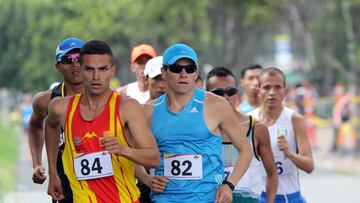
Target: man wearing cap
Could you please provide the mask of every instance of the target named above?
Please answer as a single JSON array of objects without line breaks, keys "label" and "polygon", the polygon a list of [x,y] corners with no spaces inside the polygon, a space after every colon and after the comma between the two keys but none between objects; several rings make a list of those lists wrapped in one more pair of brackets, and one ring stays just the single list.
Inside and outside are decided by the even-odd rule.
[{"label": "man wearing cap", "polygon": [[[44,143],[43,124],[48,112],[48,107],[51,99],[55,97],[63,97],[83,92],[84,88],[82,82],[82,77],[80,74],[80,65],[78,61],[79,57],[79,50],[84,45],[83,41],[77,38],[67,38],[59,43],[56,49],[55,57],[56,61],[55,68],[63,75],[63,82],[57,85],[53,88],[46,91],[42,91],[36,94],[32,103],[33,109],[29,123],[29,133],[28,131],[29,143],[34,170],[32,178],[34,183],[41,184],[48,178],[44,175],[45,171],[44,167],[42,165],[42,150]],[[57,170],[61,181],[65,199],[59,202],[65,203],[66,202],[73,202],[71,189],[67,178],[64,172],[61,158],[61,154],[64,147],[64,142],[63,131],[60,137],[59,149],[57,163]]]},{"label": "man wearing cap", "polygon": [[[156,139],[160,153],[160,166],[155,169],[155,176],[151,182],[151,186],[164,184],[163,191],[153,190],[151,197],[154,202],[231,202],[234,187],[248,167],[252,156],[250,146],[245,137],[245,128],[239,124],[229,104],[222,98],[195,87],[195,81],[199,74],[197,56],[192,48],[184,44],[174,44],[165,50],[163,57],[163,67],[162,72],[168,86],[168,92],[145,106],[148,121],[151,125],[151,129]],[[239,158],[235,165],[234,173],[224,180],[224,168],[221,158],[221,131],[227,132],[231,140],[239,151]]]},{"label": "man wearing cap", "polygon": [[124,94],[130,97],[135,99],[141,104],[145,103],[149,98],[149,92],[144,82],[144,71],[145,65],[149,59],[150,59],[156,56],[156,52],[154,48],[150,45],[146,44],[141,44],[137,46],[136,46],[132,49],[131,56],[131,62],[130,67],[132,72],[134,72],[136,77],[136,81],[119,88],[117,90],[120,94]]},{"label": "man wearing cap", "polygon": [[162,56],[158,56],[149,60],[146,64],[144,72],[145,78],[144,76],[145,85],[148,87],[150,96],[149,101],[157,98],[165,93],[166,93],[166,82],[162,76],[161,71],[163,61],[163,57]]}]

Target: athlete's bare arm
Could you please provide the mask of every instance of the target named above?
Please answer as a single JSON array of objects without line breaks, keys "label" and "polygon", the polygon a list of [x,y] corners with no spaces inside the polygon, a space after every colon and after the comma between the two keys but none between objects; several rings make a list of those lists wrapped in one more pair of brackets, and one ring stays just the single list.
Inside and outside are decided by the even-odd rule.
[{"label": "athlete's bare arm", "polygon": [[254,132],[255,142],[257,145],[257,153],[261,158],[263,164],[267,175],[266,184],[267,203],[272,203],[274,202],[277,190],[278,181],[278,177],[276,171],[274,160],[274,158],[271,147],[270,140],[270,136],[267,127],[263,124],[257,122],[255,123]]},{"label": "athlete's bare arm", "polygon": [[[238,151],[239,155],[232,174],[226,179],[234,185],[238,184],[237,183],[248,168],[252,158],[252,151],[249,143],[245,135],[247,129],[240,124],[233,109],[230,105],[224,98],[208,93],[206,94],[204,102],[205,120],[208,127],[214,134],[219,134],[223,132],[227,134],[230,140]],[[216,201],[223,202],[227,202],[232,200],[232,192],[227,185],[222,185],[218,190],[216,196]]]},{"label": "athlete's bare arm", "polygon": [[280,150],[284,151],[285,156],[286,156],[291,159],[292,162],[299,168],[303,170],[308,173],[311,173],[314,169],[314,163],[310,146],[307,135],[305,123],[305,119],[299,114],[295,112],[294,112],[292,116],[292,123],[294,130],[297,145],[298,153],[292,151],[288,148],[288,144],[284,136],[278,137],[278,145]]},{"label": "athlete's bare arm", "polygon": [[33,169],[34,169],[32,179],[34,183],[42,184],[46,179],[44,168],[42,165],[42,151],[44,143],[43,125],[45,118],[47,115],[49,100],[50,102],[51,92],[49,91],[44,91],[36,94],[33,100],[32,107],[33,105],[33,111],[30,118],[29,122],[29,126],[28,137],[30,150],[32,159]]},{"label": "athlete's bare arm", "polygon": [[[117,146],[113,148],[109,147],[105,148],[111,153],[114,153],[118,155],[123,156],[147,168],[153,168],[158,166],[160,162],[160,156],[155,139],[146,120],[144,110],[137,101],[128,97],[124,97],[120,104],[119,111],[121,121],[124,126],[124,128],[130,131],[129,135],[131,135],[131,140],[135,143],[134,147]],[[106,142],[112,138],[107,136],[104,140],[104,145],[107,146]]]},{"label": "athlete's bare arm", "polygon": [[56,98],[51,101],[49,105],[48,111],[48,115],[45,124],[45,139],[47,155],[48,159],[49,171],[49,179],[48,194],[55,200],[60,200],[64,198],[62,191],[61,182],[57,173],[56,162],[57,158],[58,148],[60,137],[60,130],[65,121],[66,111],[69,100],[69,96],[64,98]]}]

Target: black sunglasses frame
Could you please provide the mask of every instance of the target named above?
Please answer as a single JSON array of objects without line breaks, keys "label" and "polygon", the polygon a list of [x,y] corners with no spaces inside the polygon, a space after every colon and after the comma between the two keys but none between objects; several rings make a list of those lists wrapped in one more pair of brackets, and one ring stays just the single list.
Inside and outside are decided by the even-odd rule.
[{"label": "black sunglasses frame", "polygon": [[171,65],[165,65],[164,67],[167,69],[169,69],[169,71],[175,73],[180,73],[184,68],[186,72],[186,73],[190,74],[196,72],[197,68],[197,65],[195,64],[183,65],[173,64]]},{"label": "black sunglasses frame", "polygon": [[219,88],[209,91],[219,96],[222,96],[222,98],[225,94],[229,96],[232,96],[238,93],[238,89],[235,87],[229,87],[225,88]]}]

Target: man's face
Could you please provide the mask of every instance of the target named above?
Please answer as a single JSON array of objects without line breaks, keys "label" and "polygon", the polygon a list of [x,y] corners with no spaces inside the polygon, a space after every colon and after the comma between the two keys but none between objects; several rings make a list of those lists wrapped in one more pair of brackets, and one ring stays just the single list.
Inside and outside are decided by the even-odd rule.
[{"label": "man's face", "polygon": [[251,69],[253,70],[248,70],[246,71],[244,76],[240,81],[240,85],[243,89],[245,94],[248,96],[257,96],[259,89],[259,77],[262,71],[262,69]]},{"label": "man's face", "polygon": [[144,76],[144,72],[145,66],[148,60],[149,60],[152,58],[148,55],[140,55],[135,61],[135,62],[131,64],[131,71],[135,73],[137,81],[143,81]]},{"label": "man's face", "polygon": [[72,50],[63,56],[61,61],[55,64],[55,66],[59,72],[63,75],[64,82],[73,85],[78,85],[82,83],[83,79],[81,75],[81,68],[79,62],[79,50]]},{"label": "man's face", "polygon": [[275,107],[281,106],[286,93],[286,89],[284,86],[284,78],[279,74],[265,74],[261,76],[260,81],[260,90],[259,92],[263,102],[266,107],[274,108]]},{"label": "man's face", "polygon": [[[196,66],[192,60],[186,58],[182,58],[182,59],[177,60],[175,64],[165,69],[162,69],[164,77],[167,80],[168,88],[175,92],[180,94],[184,94],[187,93],[195,88],[195,81],[198,76],[198,70]],[[181,70],[178,74],[176,70]]]},{"label": "man's face", "polygon": [[235,94],[234,94],[236,87],[236,82],[234,78],[230,75],[226,75],[228,76],[214,76],[210,78],[209,78],[207,86],[209,91],[214,91],[214,93],[220,92],[218,93],[225,93],[220,95],[218,96],[223,96],[230,104],[235,110],[236,108],[236,103],[238,98],[238,94],[237,90]]},{"label": "man's face", "polygon": [[85,89],[92,95],[101,95],[110,88],[110,80],[115,73],[115,67],[112,63],[111,56],[105,54],[101,55],[95,54],[88,54],[83,56],[83,62],[81,68],[84,81]]},{"label": "man's face", "polygon": [[147,77],[146,81],[147,81],[149,89],[150,97],[150,99],[155,99],[167,92],[167,85],[166,81],[162,75],[160,75],[162,74],[158,75],[153,78]]}]

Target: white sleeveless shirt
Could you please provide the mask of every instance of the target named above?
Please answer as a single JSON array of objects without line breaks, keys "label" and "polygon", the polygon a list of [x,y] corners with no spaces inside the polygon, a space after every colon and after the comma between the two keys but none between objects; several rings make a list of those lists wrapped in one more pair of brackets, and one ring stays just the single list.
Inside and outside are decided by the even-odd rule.
[{"label": "white sleeveless shirt", "polygon": [[150,95],[148,90],[144,92],[140,91],[140,90],[138,86],[138,82],[135,82],[127,84],[126,95],[137,100],[140,104],[144,104],[149,98]]},{"label": "white sleeveless shirt", "polygon": [[[269,131],[272,150],[274,156],[276,169],[278,176],[278,185],[277,194],[288,194],[296,192],[300,190],[299,180],[299,176],[297,167],[289,158],[285,157],[284,152],[280,151],[277,145],[277,141],[278,133],[283,133],[288,143],[289,149],[297,154],[297,149],[295,133],[292,124],[292,116],[294,111],[283,106],[283,110],[274,125],[268,127],[268,131]],[[257,119],[259,119],[259,107],[248,114],[253,116]],[[263,176],[263,188],[265,191],[266,183],[266,176]]]},{"label": "white sleeveless shirt", "polygon": [[[261,161],[255,156],[255,151],[251,162],[249,167],[243,175],[239,182],[236,184],[235,188],[234,193],[241,193],[241,191],[245,191],[250,193],[254,198],[259,198],[261,194],[262,190],[262,177],[263,165]],[[238,152],[232,143],[222,143],[222,159],[225,166],[225,175],[227,176],[231,174],[238,158]],[[249,125],[249,129],[247,133],[247,137],[250,143],[252,149],[254,149],[254,130],[255,120],[252,116]]]}]

